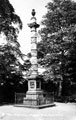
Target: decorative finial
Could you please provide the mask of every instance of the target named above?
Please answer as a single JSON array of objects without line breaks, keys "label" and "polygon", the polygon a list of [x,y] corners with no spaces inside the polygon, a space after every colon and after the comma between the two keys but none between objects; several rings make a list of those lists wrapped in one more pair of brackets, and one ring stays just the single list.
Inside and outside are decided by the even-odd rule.
[{"label": "decorative finial", "polygon": [[35,9],[32,9],[32,16],[35,16],[36,12],[35,13]]}]

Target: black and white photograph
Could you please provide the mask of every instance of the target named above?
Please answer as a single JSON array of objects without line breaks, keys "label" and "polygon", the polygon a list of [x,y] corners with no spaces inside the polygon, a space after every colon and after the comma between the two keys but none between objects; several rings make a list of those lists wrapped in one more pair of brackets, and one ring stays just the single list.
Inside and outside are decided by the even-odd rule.
[{"label": "black and white photograph", "polygon": [[76,0],[0,0],[0,120],[76,120]]}]

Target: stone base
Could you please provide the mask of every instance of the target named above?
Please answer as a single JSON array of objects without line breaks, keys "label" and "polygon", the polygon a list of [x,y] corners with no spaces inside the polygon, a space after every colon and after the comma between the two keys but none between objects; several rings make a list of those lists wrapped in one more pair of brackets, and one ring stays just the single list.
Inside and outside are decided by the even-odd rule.
[{"label": "stone base", "polygon": [[24,97],[23,102],[24,105],[33,107],[34,105],[34,107],[44,105],[49,104],[53,105],[54,103],[54,98],[52,94],[49,95],[41,91],[28,91],[26,95],[26,97]]},{"label": "stone base", "polygon": [[49,104],[37,105],[35,106],[22,104],[16,104],[13,106],[18,107],[32,108],[39,109],[48,107],[52,107],[56,105],[53,103],[51,103]]},{"label": "stone base", "polygon": [[52,106],[56,105],[54,103],[54,97],[53,93],[48,93],[41,91],[27,91],[26,95],[24,92],[24,94],[22,93],[19,94],[19,92],[16,97],[15,104],[14,106],[17,107],[22,107],[35,108],[43,108]]}]

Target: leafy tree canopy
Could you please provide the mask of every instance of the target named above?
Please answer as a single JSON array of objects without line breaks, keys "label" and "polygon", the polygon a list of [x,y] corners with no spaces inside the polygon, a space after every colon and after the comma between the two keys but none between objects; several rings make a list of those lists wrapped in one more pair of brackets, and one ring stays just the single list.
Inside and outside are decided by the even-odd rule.
[{"label": "leafy tree canopy", "polygon": [[[52,71],[53,73],[53,78],[55,81],[55,78],[62,79],[66,78],[67,79],[75,80],[76,62],[76,43],[76,2],[75,2],[71,0],[53,0],[53,1],[48,3],[46,7],[47,8],[47,12],[46,15],[43,16],[42,24],[43,26],[39,32],[41,36],[41,40],[38,44],[38,53],[39,63],[44,66],[49,67],[47,74],[49,77],[49,72]],[[50,78],[51,80],[51,77]]]},{"label": "leafy tree canopy", "polygon": [[2,82],[5,83],[12,83],[10,82],[14,83],[18,81],[18,79],[22,78],[22,76],[21,63],[20,63],[18,58],[23,56],[22,55],[22,54],[19,47],[20,47],[20,45],[18,41],[17,40],[18,34],[20,29],[21,31],[22,27],[22,22],[19,16],[15,14],[15,11],[13,7],[9,1],[7,0],[0,0],[0,35],[2,34],[4,35],[6,40],[6,44],[2,45],[0,45],[0,82],[4,81]]}]

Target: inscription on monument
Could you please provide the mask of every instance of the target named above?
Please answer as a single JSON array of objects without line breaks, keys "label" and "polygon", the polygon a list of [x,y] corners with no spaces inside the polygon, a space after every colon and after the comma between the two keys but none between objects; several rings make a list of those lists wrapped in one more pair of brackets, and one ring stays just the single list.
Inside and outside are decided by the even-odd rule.
[{"label": "inscription on monument", "polygon": [[30,88],[34,88],[35,86],[34,82],[30,82]]}]

